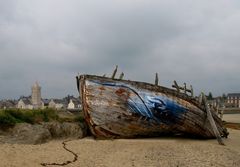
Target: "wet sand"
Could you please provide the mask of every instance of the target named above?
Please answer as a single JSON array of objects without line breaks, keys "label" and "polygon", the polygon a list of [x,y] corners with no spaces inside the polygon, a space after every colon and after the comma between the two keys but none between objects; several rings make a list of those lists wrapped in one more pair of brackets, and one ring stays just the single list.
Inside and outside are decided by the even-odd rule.
[{"label": "wet sand", "polygon": [[[226,146],[219,145],[215,139],[211,140],[197,140],[193,139],[171,138],[134,139],[104,140],[95,140],[92,138],[87,138],[69,141],[66,147],[78,155],[78,161],[65,166],[74,167],[134,167],[152,167],[159,166],[168,167],[187,166],[191,167],[210,166],[240,166],[240,130],[233,130],[229,129],[230,134],[229,138],[225,140]],[[38,167],[42,163],[61,163],[73,160],[75,156],[63,149],[61,140],[39,145],[4,144],[0,144],[0,167],[17,167],[21,166],[30,167]]]},{"label": "wet sand", "polygon": [[228,122],[235,123],[240,123],[240,114],[224,114],[223,116],[223,120]]}]

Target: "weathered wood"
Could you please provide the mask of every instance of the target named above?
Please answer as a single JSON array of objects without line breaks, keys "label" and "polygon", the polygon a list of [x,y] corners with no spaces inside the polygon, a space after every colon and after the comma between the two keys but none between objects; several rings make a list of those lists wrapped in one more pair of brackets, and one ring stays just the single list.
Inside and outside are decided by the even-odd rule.
[{"label": "weathered wood", "polygon": [[187,89],[186,83],[185,82],[183,87],[179,86],[175,80],[174,79],[174,84],[172,86],[173,88],[177,88],[176,89],[179,94],[182,89],[184,94],[190,93],[191,95],[192,98],[193,96],[193,90],[192,85],[190,85],[190,89]]},{"label": "weathered wood", "polygon": [[177,92],[180,93],[180,88],[175,80],[174,81],[174,85],[171,86],[174,88],[176,88]]},{"label": "weathered wood", "polygon": [[118,66],[118,64],[113,72],[112,77],[110,78],[114,79],[117,72]]},{"label": "weathered wood", "polygon": [[80,94],[80,74],[78,72],[78,75],[76,77],[77,89]]},{"label": "weathered wood", "polygon": [[[210,124],[206,120],[207,114],[204,107],[191,97],[183,93],[170,89],[152,84],[140,82],[124,80],[114,80],[109,78],[87,75],[80,76],[81,84],[81,92],[83,108],[85,119],[88,124],[93,135],[97,137],[110,138],[132,138],[138,136],[155,136],[167,133],[184,133],[207,138],[215,137]],[[227,131],[223,126],[221,121],[214,113],[212,116],[221,135],[226,137],[228,135]]]},{"label": "weathered wood", "polygon": [[185,94],[187,93],[187,89],[186,84],[185,82],[184,85],[183,89]]},{"label": "weathered wood", "polygon": [[204,93],[201,93],[203,98],[203,102],[205,106],[207,113],[207,117],[209,121],[211,126],[216,138],[217,138],[219,144],[221,145],[225,145],[223,141],[216,125],[214,120],[210,109],[208,103],[207,105],[206,95],[205,97]]},{"label": "weathered wood", "polygon": [[198,98],[198,103],[201,105],[203,103],[203,99],[202,94],[201,92]]},{"label": "weathered wood", "polygon": [[187,93],[191,93],[192,95],[192,90],[191,89],[187,89],[186,83],[185,82],[183,87],[179,87],[179,89],[184,91],[185,95]]},{"label": "weathered wood", "polygon": [[123,71],[120,75],[119,79],[122,80],[124,76],[124,75]]},{"label": "weathered wood", "polygon": [[191,90],[190,94],[191,92],[191,97],[195,96],[194,95],[193,88],[191,84],[190,86],[190,92]]},{"label": "weathered wood", "polygon": [[158,75],[158,73],[156,73],[155,76],[155,85],[158,85],[159,80]]}]

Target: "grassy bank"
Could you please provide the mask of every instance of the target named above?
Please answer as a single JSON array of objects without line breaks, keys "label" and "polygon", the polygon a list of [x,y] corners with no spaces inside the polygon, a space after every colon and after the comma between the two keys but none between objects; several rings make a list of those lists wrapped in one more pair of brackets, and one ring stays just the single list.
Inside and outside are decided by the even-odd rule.
[{"label": "grassy bank", "polygon": [[31,110],[23,109],[12,109],[0,110],[0,128],[2,127],[6,127],[13,126],[17,123],[26,123],[35,124],[43,122],[55,121],[62,122],[83,122],[84,120],[83,115],[81,111],[77,112],[74,114],[69,114],[69,113],[65,111],[61,111],[48,108],[49,109],[35,109]]},{"label": "grassy bank", "polygon": [[59,118],[56,111],[52,109],[36,109],[32,110],[16,109],[8,109],[6,110],[0,110],[0,126],[12,126],[16,124],[17,123],[22,123],[24,122],[34,124],[34,123],[47,122],[53,120],[58,120]]}]

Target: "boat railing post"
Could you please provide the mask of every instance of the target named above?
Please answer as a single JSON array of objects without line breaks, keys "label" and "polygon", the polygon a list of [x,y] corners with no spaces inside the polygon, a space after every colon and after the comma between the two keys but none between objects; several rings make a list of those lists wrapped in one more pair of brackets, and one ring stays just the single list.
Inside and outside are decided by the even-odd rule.
[{"label": "boat railing post", "polygon": [[76,75],[77,88],[78,92],[81,92],[78,90],[80,90],[79,86],[80,86],[79,80],[80,78],[80,74],[78,73],[77,77]]},{"label": "boat railing post", "polygon": [[111,78],[114,79],[117,72],[118,66],[117,64],[115,69],[116,70],[114,70]]},{"label": "boat railing post", "polygon": [[156,73],[155,78],[155,85],[157,86],[159,81],[158,74],[159,73]]},{"label": "boat railing post", "polygon": [[201,92],[198,98],[199,105],[200,103],[202,106],[203,100],[202,94]]},{"label": "boat railing post", "polygon": [[221,137],[216,125],[214,120],[210,109],[208,104],[207,103],[206,97],[202,91],[201,95],[202,93],[203,103],[204,103],[207,114],[207,117],[213,130],[214,134],[217,139],[219,144],[221,145],[225,145]]},{"label": "boat railing post", "polygon": [[225,109],[225,105],[223,105],[221,110],[220,111],[219,115],[220,114],[221,121],[223,118],[224,111]]},{"label": "boat railing post", "polygon": [[119,79],[122,80],[124,76],[124,75],[123,71],[120,75]]},{"label": "boat railing post", "polygon": [[175,80],[174,79],[174,84],[171,86],[174,88],[176,88],[177,92],[180,93],[180,88]]},{"label": "boat railing post", "polygon": [[193,89],[192,85],[190,85],[190,89],[187,89],[186,83],[184,83],[184,92],[185,94],[190,93],[190,96],[193,97]]},{"label": "boat railing post", "polygon": [[183,86],[184,92],[186,95],[187,91],[186,83],[184,83],[184,88]]},{"label": "boat railing post", "polygon": [[192,98],[194,96],[193,89],[192,85],[190,85],[191,95]]}]

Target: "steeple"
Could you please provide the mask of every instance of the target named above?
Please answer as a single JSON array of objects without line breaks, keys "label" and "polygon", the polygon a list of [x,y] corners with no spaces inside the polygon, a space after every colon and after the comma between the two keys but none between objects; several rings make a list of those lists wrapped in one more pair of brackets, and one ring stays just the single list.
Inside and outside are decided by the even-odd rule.
[{"label": "steeple", "polygon": [[37,80],[34,85],[32,87],[32,97],[31,95],[32,100],[33,108],[40,108],[41,106],[41,88],[38,83]]}]

